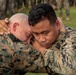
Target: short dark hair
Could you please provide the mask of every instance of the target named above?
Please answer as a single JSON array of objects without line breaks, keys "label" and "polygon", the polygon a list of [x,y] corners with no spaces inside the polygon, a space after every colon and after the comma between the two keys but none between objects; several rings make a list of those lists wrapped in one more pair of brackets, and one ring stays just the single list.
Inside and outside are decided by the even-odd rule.
[{"label": "short dark hair", "polygon": [[35,5],[30,11],[28,17],[29,25],[32,25],[33,26],[39,22],[40,22],[45,19],[48,19],[52,24],[56,24],[55,23],[57,19],[57,17],[54,10],[51,5],[47,4],[37,4],[39,5]]}]

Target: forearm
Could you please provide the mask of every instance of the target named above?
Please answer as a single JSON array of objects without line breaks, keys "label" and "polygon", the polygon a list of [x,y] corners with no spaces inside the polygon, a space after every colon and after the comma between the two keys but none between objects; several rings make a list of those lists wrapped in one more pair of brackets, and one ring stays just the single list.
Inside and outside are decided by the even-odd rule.
[{"label": "forearm", "polygon": [[[14,63],[14,68],[18,70],[23,70],[25,72],[36,72],[45,66],[43,64],[43,59],[40,53],[39,52],[34,50],[30,47],[29,48],[25,50],[26,49],[18,51],[17,51],[14,53],[12,62]],[[19,61],[18,62],[18,60],[19,60]]]},{"label": "forearm", "polygon": [[[75,75],[76,73],[76,64],[75,55],[74,57],[75,53],[73,52],[66,53],[65,51],[56,51],[48,49],[47,49],[44,54],[44,56],[43,54],[45,66],[47,66],[53,71],[60,74],[67,75]],[[70,54],[71,53],[73,54]]]},{"label": "forearm", "polygon": [[42,56],[41,56],[39,52],[30,50],[31,49],[26,49],[28,50],[18,50],[12,53],[12,50],[10,54],[9,52],[3,53],[5,51],[0,51],[1,56],[0,67],[0,74],[5,75],[11,75],[11,74],[15,75],[19,75],[19,74],[23,75],[28,72],[40,72],[38,70],[42,69],[44,67],[43,62]]}]

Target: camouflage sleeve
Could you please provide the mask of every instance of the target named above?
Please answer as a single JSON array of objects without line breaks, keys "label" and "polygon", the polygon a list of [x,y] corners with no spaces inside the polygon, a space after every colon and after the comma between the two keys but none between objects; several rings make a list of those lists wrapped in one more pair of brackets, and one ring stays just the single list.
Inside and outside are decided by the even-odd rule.
[{"label": "camouflage sleeve", "polygon": [[53,47],[52,45],[52,48],[46,50],[43,56],[44,60],[44,63],[47,68],[47,69],[50,74],[50,70],[52,70],[54,72],[64,75],[76,75],[76,31],[74,32],[70,32],[68,35],[67,33],[65,37],[64,35],[65,38],[60,37],[58,42],[55,43]]},{"label": "camouflage sleeve", "polygon": [[[14,66],[13,67],[15,71],[15,73],[19,73],[20,74],[19,72],[21,71],[21,75],[22,73],[31,72],[39,72],[37,71],[44,67],[43,63],[43,59],[39,52],[34,50],[33,50],[32,46],[29,46],[23,43],[16,43],[15,49],[16,47],[17,51],[15,53],[14,51],[13,58],[12,62]],[[26,46],[25,47],[25,45],[26,45]]]},{"label": "camouflage sleeve", "polygon": [[[12,54],[14,53],[13,49],[10,49],[8,45],[4,44],[6,45],[0,43],[0,75],[9,75],[9,73],[12,72],[12,68],[11,64],[12,58]],[[17,74],[13,74],[11,73],[11,75],[15,75]]]},{"label": "camouflage sleeve", "polygon": [[0,75],[23,75],[27,72],[36,72],[42,68],[43,68],[43,61],[42,57],[39,52],[38,52],[34,50],[33,49],[31,46],[26,45],[25,41],[23,44],[23,42],[19,42],[13,43],[11,39],[10,40],[8,36],[2,37],[4,36],[0,36]]}]

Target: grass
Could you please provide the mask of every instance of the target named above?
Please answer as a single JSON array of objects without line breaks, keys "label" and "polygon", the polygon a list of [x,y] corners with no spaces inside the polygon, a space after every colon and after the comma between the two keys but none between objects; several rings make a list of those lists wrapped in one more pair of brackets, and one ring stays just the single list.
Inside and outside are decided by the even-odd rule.
[{"label": "grass", "polygon": [[45,73],[26,73],[28,74],[24,74],[27,75],[49,75]]},{"label": "grass", "polygon": [[[75,11],[76,7],[71,7],[70,10],[70,21],[67,21],[66,19],[63,19],[63,22],[65,26],[69,26],[75,28],[76,28],[76,9]],[[48,75],[45,73],[28,73],[25,75]],[[23,5],[23,8],[21,12],[22,13],[24,13],[28,15],[28,13],[30,9],[30,6],[28,10],[25,9]],[[64,15],[63,13],[64,18],[65,18],[65,10],[63,8]],[[55,11],[58,17],[58,11],[56,9]],[[16,13],[17,13],[17,12],[16,11]]]},{"label": "grass", "polygon": [[[76,28],[76,9],[75,11],[76,7],[71,7],[70,10],[70,21],[67,21],[65,18],[65,10],[63,8],[63,14],[64,18],[63,16],[63,22],[65,26],[69,26],[75,28]],[[55,13],[56,11],[57,17],[58,15],[58,11],[56,9]]]},{"label": "grass", "polygon": [[[65,18],[65,10],[63,8],[63,15],[64,17],[63,22],[65,26],[69,26],[75,28],[76,28],[76,9],[75,11],[76,7],[70,7],[70,21],[67,21]],[[30,7],[29,6],[28,10],[23,6],[21,13],[24,13],[28,15],[29,9],[30,11]],[[58,10],[55,10],[55,11],[58,17]],[[17,12],[16,11],[16,13],[17,13]]]},{"label": "grass", "polygon": [[[76,28],[76,9],[75,11],[76,7],[70,7],[70,21],[67,21],[65,18],[65,10],[63,8],[63,14],[64,18],[63,16],[63,21],[64,25],[69,26],[75,28]],[[28,13],[31,8],[30,5],[28,9],[25,8],[23,4],[22,11],[21,9],[20,13],[24,13],[28,15]],[[55,10],[57,17],[58,15],[58,10]],[[17,9],[15,13],[18,13]]]}]

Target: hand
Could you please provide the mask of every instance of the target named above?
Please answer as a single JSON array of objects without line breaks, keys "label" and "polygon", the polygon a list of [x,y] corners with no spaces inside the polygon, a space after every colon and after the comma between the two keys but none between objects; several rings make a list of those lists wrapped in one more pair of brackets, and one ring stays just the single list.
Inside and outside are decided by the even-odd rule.
[{"label": "hand", "polygon": [[4,20],[0,20],[0,34],[2,34],[7,33],[5,34],[9,33],[7,23],[8,25],[8,21],[9,22],[7,18]]},{"label": "hand", "polygon": [[35,40],[33,43],[33,48],[38,51],[43,55],[46,49],[46,48],[42,46]]}]

